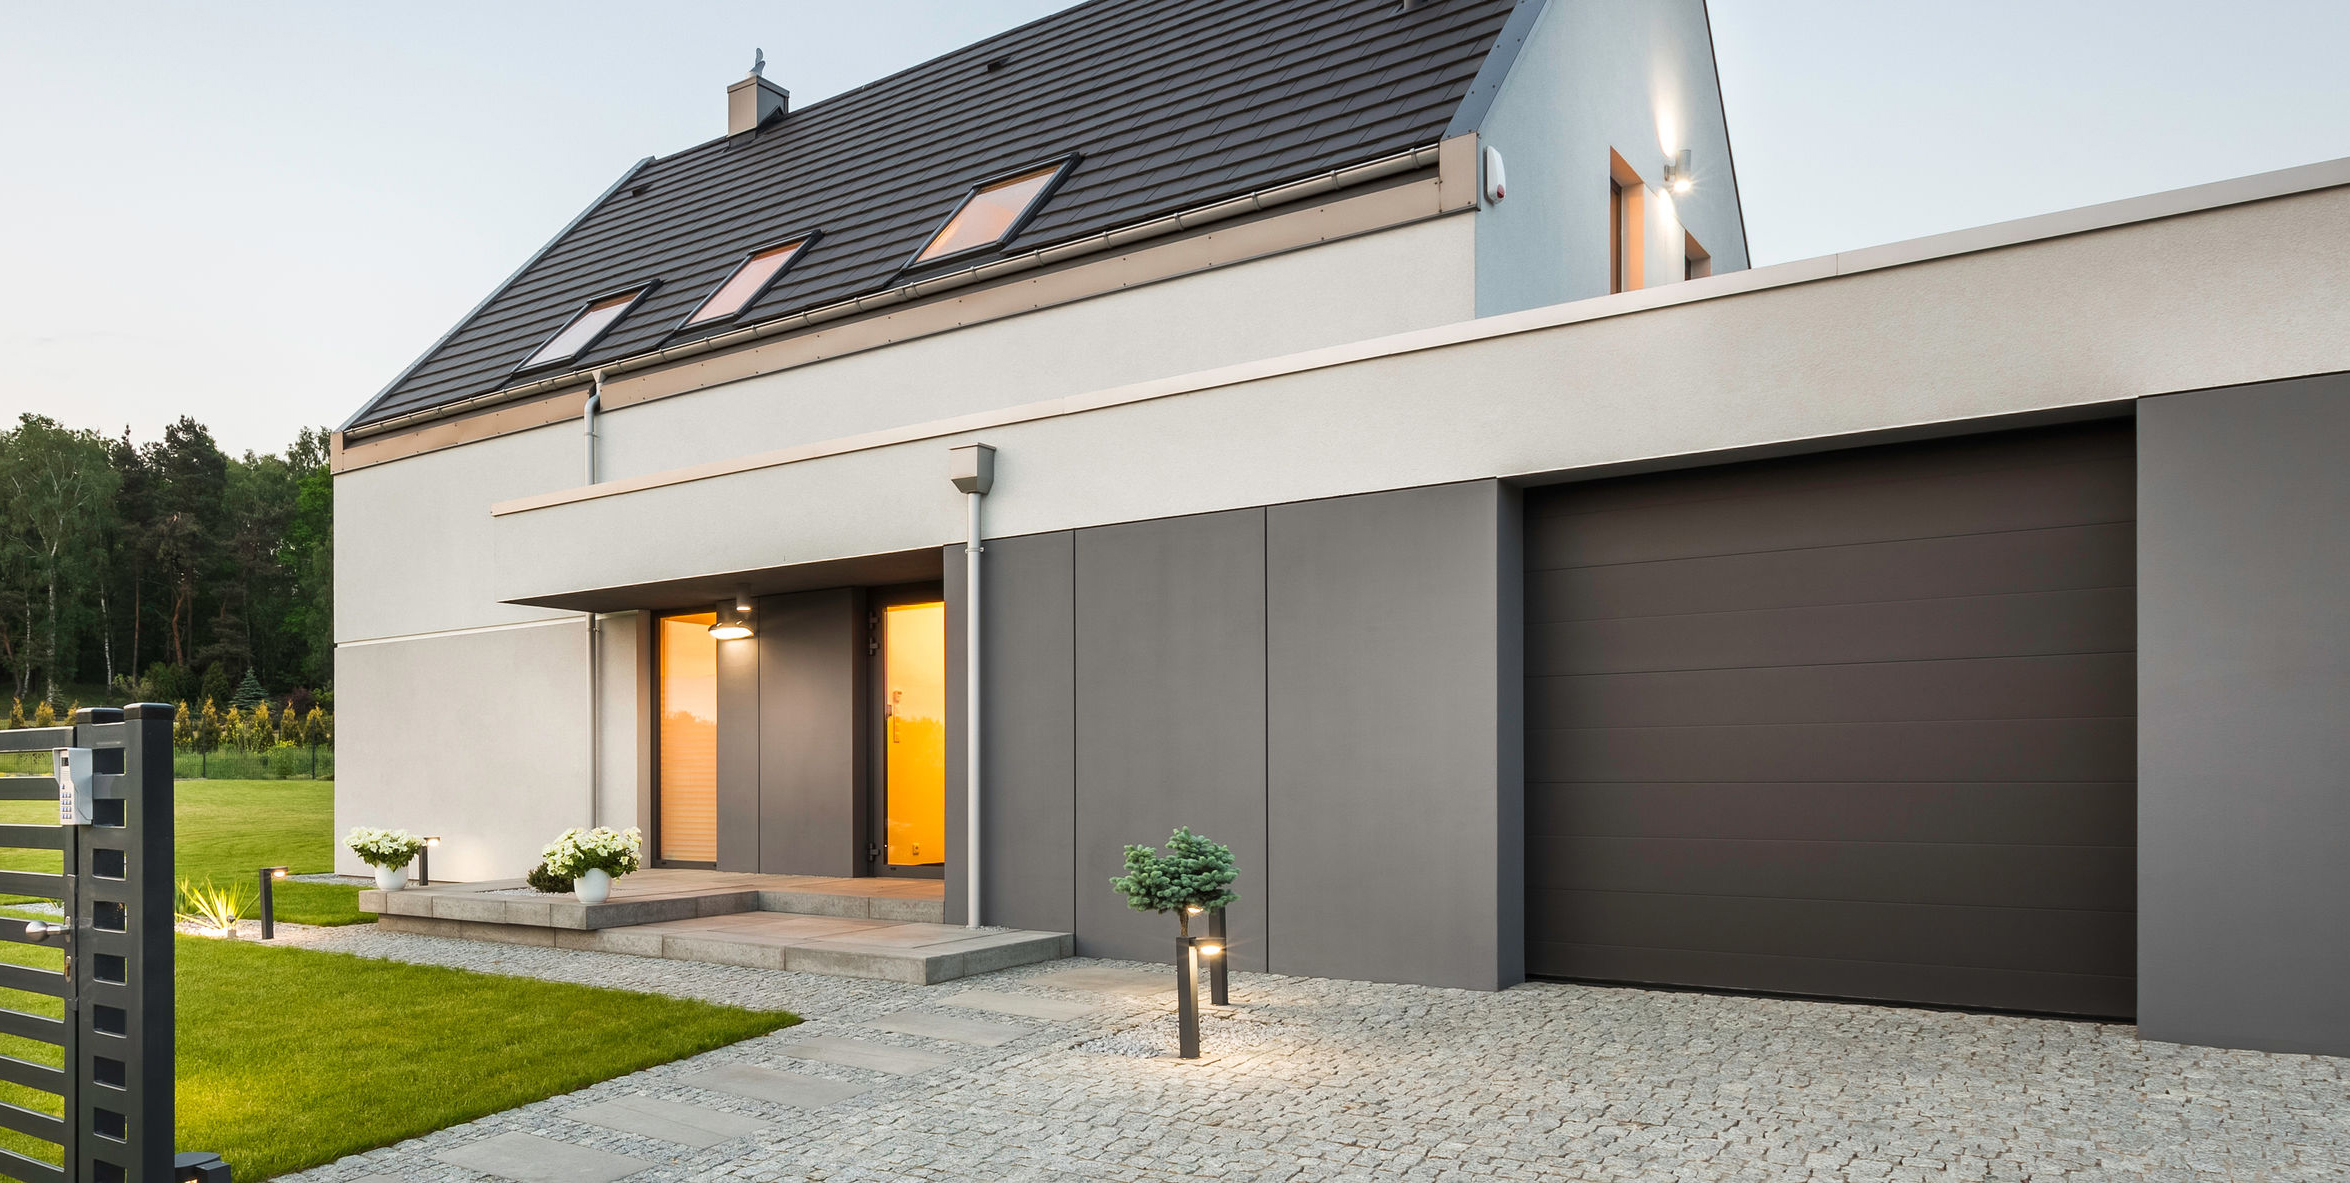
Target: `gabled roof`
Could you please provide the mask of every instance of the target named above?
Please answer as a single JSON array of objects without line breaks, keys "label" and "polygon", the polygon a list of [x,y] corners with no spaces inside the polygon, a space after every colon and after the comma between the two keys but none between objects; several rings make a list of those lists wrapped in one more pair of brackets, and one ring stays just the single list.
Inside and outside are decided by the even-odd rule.
[{"label": "gabled roof", "polygon": [[1447,131],[1516,0],[1093,0],[773,120],[758,131],[642,162],[348,423],[353,428],[483,395],[509,385],[517,366],[589,300],[646,280],[659,287],[567,369],[583,369],[686,339],[678,326],[750,250],[811,230],[823,237],[734,324],[750,324],[888,288],[929,271],[900,272],[972,183],[1075,152],[1081,161],[1003,251],[1022,252],[1433,143]]}]

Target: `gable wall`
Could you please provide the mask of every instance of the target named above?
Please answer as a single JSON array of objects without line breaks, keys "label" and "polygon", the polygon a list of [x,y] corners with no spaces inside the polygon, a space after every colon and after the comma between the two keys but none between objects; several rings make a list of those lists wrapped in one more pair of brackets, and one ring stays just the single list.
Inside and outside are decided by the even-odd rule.
[{"label": "gable wall", "polygon": [[[1499,149],[1506,163],[1507,197],[1478,212],[1476,314],[1487,316],[1607,294],[1609,289],[1608,198],[1610,149],[1620,153],[1646,184],[1646,286],[1682,278],[1684,229],[1712,253],[1716,273],[1746,269],[1748,262],[1703,0],[1549,0],[1479,130],[1481,144]],[[1692,148],[1696,188],[1678,198],[1659,189],[1666,156],[1682,147]]]}]

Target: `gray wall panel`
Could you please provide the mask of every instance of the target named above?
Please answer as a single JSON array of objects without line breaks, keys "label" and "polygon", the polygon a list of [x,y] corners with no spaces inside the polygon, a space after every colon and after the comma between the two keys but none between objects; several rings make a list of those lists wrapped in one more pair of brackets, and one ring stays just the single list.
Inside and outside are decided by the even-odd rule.
[{"label": "gray wall panel", "polygon": [[1185,825],[1232,848],[1242,872],[1229,942],[1236,967],[1264,968],[1268,887],[1265,817],[1265,512],[1244,510],[1096,528],[1078,532],[1074,542],[1076,859],[1074,880],[1077,950],[1083,955],[1165,960],[1171,957],[1174,919],[1132,912],[1107,884],[1120,870],[1123,843],[1161,844],[1176,826]]},{"label": "gray wall panel", "polygon": [[2140,404],[2140,895],[2139,1024],[2146,1038],[2282,1051],[2350,1056],[2350,739],[2350,632],[2344,621],[2350,592],[2350,476],[2342,455],[2350,434],[2350,379],[2336,376],[2147,399]]},{"label": "gray wall panel", "polygon": [[1509,724],[1501,703],[1501,493],[1484,482],[1270,507],[1267,511],[1268,781],[1272,967],[1276,972],[1492,989],[1514,981],[1515,909],[1504,905],[1501,880],[1511,872],[1496,845],[1508,822],[1501,736]]},{"label": "gray wall panel", "polygon": [[[848,876],[864,872],[859,827],[864,794],[866,751],[860,724],[866,662],[861,592],[843,588],[761,598],[758,602],[760,729],[758,753],[759,824],[749,833],[757,849],[757,870],[772,873]],[[721,824],[721,852],[730,839],[729,826]]]},{"label": "gray wall panel", "polygon": [[716,867],[726,871],[760,871],[758,834],[762,816],[760,642],[755,639],[716,642],[716,686],[718,722],[716,741]]},{"label": "gray wall panel", "polygon": [[984,625],[983,690],[990,743],[983,751],[984,823],[989,838],[983,885],[986,923],[1055,932],[1076,932],[1075,825],[1074,551],[1070,532],[988,541],[983,576],[990,605]]}]

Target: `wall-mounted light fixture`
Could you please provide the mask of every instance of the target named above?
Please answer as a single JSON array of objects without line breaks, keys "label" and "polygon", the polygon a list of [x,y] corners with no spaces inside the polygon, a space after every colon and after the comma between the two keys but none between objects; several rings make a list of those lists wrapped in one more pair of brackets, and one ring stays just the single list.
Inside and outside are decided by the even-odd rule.
[{"label": "wall-mounted light fixture", "polygon": [[1676,156],[1666,162],[1663,175],[1665,185],[1673,194],[1686,194],[1693,188],[1694,182],[1691,164],[1692,150],[1683,147]]},{"label": "wall-mounted light fixture", "polygon": [[722,601],[716,608],[715,621],[707,631],[715,639],[723,641],[749,638],[754,634],[750,624],[752,617],[752,607],[748,594],[738,594],[728,601]]}]

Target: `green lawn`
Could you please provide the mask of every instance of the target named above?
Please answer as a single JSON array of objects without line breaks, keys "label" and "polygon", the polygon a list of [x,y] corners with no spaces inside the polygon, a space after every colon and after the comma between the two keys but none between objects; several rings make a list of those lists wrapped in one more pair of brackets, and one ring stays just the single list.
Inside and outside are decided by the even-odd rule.
[{"label": "green lawn", "polygon": [[[183,937],[177,941],[177,1141],[181,1149],[219,1152],[246,1183],[318,1164],[788,1026],[798,1018],[657,996],[375,960],[256,943]],[[57,969],[57,950],[0,943],[0,960]],[[0,1035],[0,1053],[56,1065],[59,1049]],[[58,1000],[0,990],[0,1006],[56,1016]],[[54,1096],[0,1083],[0,1099],[55,1114]],[[0,1146],[55,1162],[54,1145],[0,1131]]]},{"label": "green lawn", "polygon": [[[176,875],[181,880],[242,884],[249,901],[257,902],[257,870],[265,866],[287,865],[296,874],[329,872],[334,868],[333,781],[298,780],[180,780],[175,785]],[[278,919],[288,922],[329,925],[357,923],[371,919],[356,910],[357,887],[340,884],[281,882],[274,889]],[[62,864],[56,851],[0,849],[0,869],[56,872]],[[55,806],[44,802],[0,802],[0,822],[55,823]]]}]

